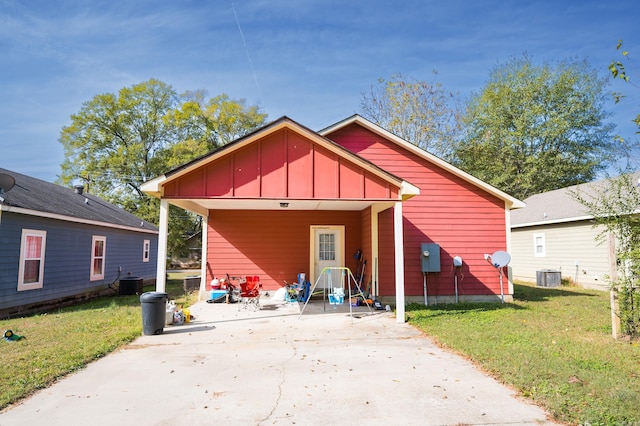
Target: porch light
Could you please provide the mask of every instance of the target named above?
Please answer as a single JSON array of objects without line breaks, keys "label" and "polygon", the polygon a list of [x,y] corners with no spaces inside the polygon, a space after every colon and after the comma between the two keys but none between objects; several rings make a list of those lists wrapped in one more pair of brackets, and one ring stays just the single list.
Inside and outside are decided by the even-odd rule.
[{"label": "porch light", "polygon": [[283,202],[282,202],[279,204],[281,208],[287,208],[289,205],[289,203]]}]

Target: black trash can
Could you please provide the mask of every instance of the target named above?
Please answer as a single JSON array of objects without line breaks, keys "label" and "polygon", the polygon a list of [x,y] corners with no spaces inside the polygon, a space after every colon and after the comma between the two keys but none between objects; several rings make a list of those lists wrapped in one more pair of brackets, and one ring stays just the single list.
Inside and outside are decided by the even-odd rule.
[{"label": "black trash can", "polygon": [[142,294],[143,284],[143,280],[141,277],[133,276],[122,278],[119,281],[119,295],[129,295]]},{"label": "black trash can", "polygon": [[143,333],[145,335],[151,335],[162,334],[165,323],[166,315],[166,304],[168,297],[167,293],[161,292],[145,292],[140,297],[142,311]]}]

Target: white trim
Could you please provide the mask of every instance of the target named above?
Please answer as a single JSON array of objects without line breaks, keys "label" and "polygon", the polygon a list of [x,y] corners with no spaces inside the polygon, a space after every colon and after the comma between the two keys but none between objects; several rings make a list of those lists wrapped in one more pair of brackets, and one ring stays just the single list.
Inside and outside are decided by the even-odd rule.
[{"label": "white trim", "polygon": [[86,219],[39,211],[12,206],[0,205],[0,210],[11,213],[22,214],[71,222],[76,223],[80,223],[105,227],[146,233],[158,234],[157,230],[148,229],[122,225],[120,225],[104,222]]},{"label": "white trim", "polygon": [[[533,256],[538,258],[542,257],[546,257],[546,248],[545,233],[543,232],[533,233]],[[541,251],[539,254],[537,249],[538,247],[537,241],[539,237],[541,240],[542,253]]]},{"label": "white trim", "polygon": [[150,240],[146,239],[143,242],[143,253],[142,262],[145,263],[149,262],[150,258],[151,244]]},{"label": "white trim", "polygon": [[499,198],[504,200],[509,209],[523,208],[527,205],[519,200],[467,173],[405,140],[393,134],[377,125],[358,115],[354,115],[320,131],[318,133],[324,136],[334,131],[351,124],[356,123],[377,134],[401,146],[411,152],[436,165],[448,171],[462,179],[487,192]]},{"label": "white trim", "polygon": [[395,274],[396,306],[396,323],[405,323],[405,293],[404,270],[404,252],[403,223],[402,202],[396,202],[394,208],[394,233],[395,255]]},{"label": "white trim", "polygon": [[198,299],[200,301],[203,294],[206,290],[207,271],[208,249],[207,251],[208,241],[208,218],[209,220],[208,214],[200,217],[202,218],[201,225],[201,270],[200,272],[201,276],[200,289]]},{"label": "white trim", "polygon": [[166,287],[166,266],[168,234],[169,203],[167,199],[161,199],[160,202],[159,225],[158,250],[156,284],[156,291],[160,292],[164,292]]},{"label": "white trim", "polygon": [[[222,157],[227,156],[240,149],[256,141],[285,128],[305,137],[340,157],[346,159],[372,174],[398,187],[399,191],[399,197],[406,196],[402,199],[409,198],[420,193],[419,188],[388,172],[376,165],[351,152],[327,138],[300,125],[291,119],[285,118],[263,128],[255,133],[238,140],[231,145],[175,170],[168,175],[164,174],[141,184],[141,190],[147,194],[159,198],[164,197],[163,188],[169,181],[173,181]],[[180,206],[200,214],[204,212]]]},{"label": "white trim", "polygon": [[[42,288],[43,286],[46,242],[46,237],[47,231],[30,229],[22,229],[19,264],[17,287],[17,291],[22,291]],[[26,240],[28,236],[36,236],[42,238],[40,249],[40,262],[37,282],[29,283],[24,283],[24,271],[26,252]]]},{"label": "white trim", "polygon": [[546,225],[558,224],[563,223],[576,222],[588,220],[593,220],[595,216],[584,215],[586,216],[580,216],[553,220],[532,222],[511,225],[511,229],[535,226]]},{"label": "white trim", "polygon": [[[512,236],[510,231],[511,227],[510,221],[511,217],[510,211],[506,207],[505,209],[505,224],[506,230],[505,228],[506,236],[506,251],[511,254],[512,246]],[[507,270],[508,294],[512,295],[514,294],[514,290],[512,274],[512,268],[508,266]],[[505,202],[505,207],[507,206]]]},{"label": "white trim", "polygon": [[[90,281],[104,280],[104,275],[106,260],[106,236],[94,235],[92,237],[91,251],[90,274]],[[96,257],[95,252],[97,242],[102,242],[102,254],[100,257]],[[100,273],[95,273],[94,268],[94,263],[96,259],[101,259],[101,267]]]},{"label": "white trim", "polygon": [[338,232],[340,235],[340,250],[338,262],[340,267],[346,267],[345,262],[345,249],[346,245],[345,236],[345,225],[310,225],[310,257],[308,279],[311,283],[315,283],[315,279],[319,278],[315,276],[316,251],[315,248],[315,231],[321,230],[334,231]]}]

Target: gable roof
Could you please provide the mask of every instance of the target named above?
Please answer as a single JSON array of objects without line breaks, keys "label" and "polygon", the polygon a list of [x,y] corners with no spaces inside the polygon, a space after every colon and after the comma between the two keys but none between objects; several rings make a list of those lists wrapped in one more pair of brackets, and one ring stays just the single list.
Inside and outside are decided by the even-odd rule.
[{"label": "gable roof", "polygon": [[74,189],[68,188],[15,172],[0,167],[0,172],[12,176],[15,180],[15,184],[12,189],[3,193],[2,197],[4,201],[0,202],[0,210],[68,221],[120,228],[142,232],[153,233],[158,233],[157,227],[149,222],[143,220],[130,213],[91,194],[85,193],[77,193]]},{"label": "gable roof", "polygon": [[[526,208],[511,212],[511,227],[516,228],[561,223],[574,222],[593,219],[593,215],[589,213],[586,207],[573,198],[572,193],[579,191],[582,196],[588,199],[606,188],[609,178],[608,178],[533,195],[524,200],[526,204]],[[634,174],[636,180],[640,174]]]},{"label": "gable roof", "polygon": [[467,173],[413,144],[399,137],[377,125],[357,114],[356,114],[317,132],[324,136],[329,134],[354,123],[398,145],[437,166],[470,183],[488,193],[504,201],[509,209],[517,209],[525,207],[525,203]]},{"label": "gable roof", "polygon": [[[191,172],[245,147],[267,136],[285,128],[299,134],[363,169],[399,188],[402,197],[407,198],[419,194],[420,189],[399,177],[394,175],[329,139],[285,116],[278,119],[234,141],[180,166],[144,183],[141,188],[147,194],[160,198],[163,186]],[[192,211],[204,214],[206,211],[194,201],[174,201],[175,204]]]}]

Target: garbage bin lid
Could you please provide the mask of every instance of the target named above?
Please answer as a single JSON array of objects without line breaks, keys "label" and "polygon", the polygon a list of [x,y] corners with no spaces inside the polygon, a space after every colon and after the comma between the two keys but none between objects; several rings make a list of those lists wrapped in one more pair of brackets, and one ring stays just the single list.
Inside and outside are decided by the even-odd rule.
[{"label": "garbage bin lid", "polygon": [[166,300],[168,297],[167,293],[163,292],[146,292],[142,294],[141,293],[140,300],[142,302],[154,302],[160,300]]}]

